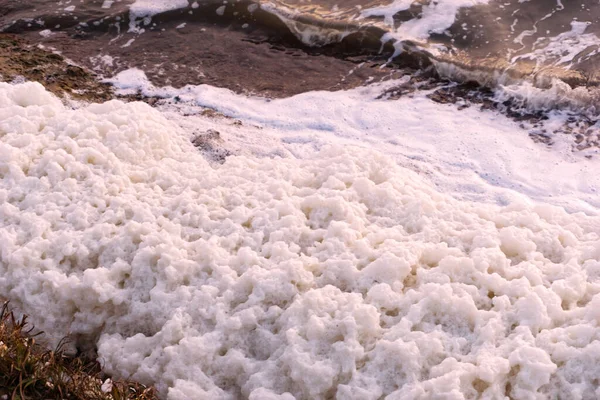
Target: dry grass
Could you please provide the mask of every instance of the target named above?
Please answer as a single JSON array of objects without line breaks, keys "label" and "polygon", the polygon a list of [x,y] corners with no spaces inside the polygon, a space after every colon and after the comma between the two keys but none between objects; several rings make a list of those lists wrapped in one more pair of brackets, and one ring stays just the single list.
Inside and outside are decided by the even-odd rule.
[{"label": "dry grass", "polygon": [[0,399],[13,400],[51,400],[55,399],[74,400],[157,400],[155,390],[133,382],[113,381],[102,375],[99,363],[79,357],[67,357],[62,353],[63,342],[55,351],[49,350],[38,344],[36,340],[42,333],[32,334],[33,328],[27,321],[26,316],[18,320],[5,302],[0,310]]}]

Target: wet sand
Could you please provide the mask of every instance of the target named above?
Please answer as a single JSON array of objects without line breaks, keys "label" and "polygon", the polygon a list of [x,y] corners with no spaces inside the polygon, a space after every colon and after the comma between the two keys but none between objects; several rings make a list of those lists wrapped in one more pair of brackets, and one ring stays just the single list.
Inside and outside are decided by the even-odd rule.
[{"label": "wet sand", "polygon": [[[38,0],[33,6],[10,10],[2,17],[5,21],[34,16],[34,20],[46,20],[44,27],[30,22],[13,24],[6,30],[27,39],[31,43],[58,52],[74,62],[107,77],[129,68],[139,68],[145,71],[151,81],[158,86],[175,86],[206,84],[227,88],[239,93],[249,93],[269,97],[282,97],[315,90],[336,90],[352,88],[373,81],[401,76],[402,72],[395,68],[383,66],[389,54],[379,54],[378,38],[349,37],[346,42],[361,40],[361,46],[352,43],[316,49],[302,44],[276,18],[259,25],[254,24],[245,17],[225,16],[221,21],[203,17],[199,11],[194,18],[184,17],[188,22],[182,23],[186,10],[178,10],[156,17],[141,35],[128,32],[127,2],[122,3],[98,20],[102,14],[98,7],[101,2],[95,1],[78,11],[76,20],[68,16],[56,16],[52,14],[54,4]],[[60,26],[47,34],[40,34],[41,28],[50,26]],[[86,27],[78,24],[86,17]]]},{"label": "wet sand", "polygon": [[110,86],[100,82],[97,75],[89,70],[68,63],[62,56],[39,48],[17,36],[13,35],[0,34],[0,76],[3,81],[10,81],[23,79],[40,82],[50,91],[61,97],[66,95],[76,100],[97,101],[105,101],[113,97],[112,90]]}]

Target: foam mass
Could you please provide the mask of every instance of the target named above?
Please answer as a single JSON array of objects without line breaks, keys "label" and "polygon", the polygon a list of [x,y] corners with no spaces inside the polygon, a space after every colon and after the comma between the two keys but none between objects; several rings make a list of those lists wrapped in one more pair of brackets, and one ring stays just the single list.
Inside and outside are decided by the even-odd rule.
[{"label": "foam mass", "polygon": [[112,101],[75,110],[68,109],[36,83],[0,86],[0,296],[13,302],[57,342],[66,333],[96,347],[108,373],[156,385],[166,399],[353,399],[484,398],[597,398],[600,372],[600,218],[568,213],[557,207],[523,201],[504,207],[458,201],[431,188],[422,178],[379,153],[353,148],[329,147],[310,160],[231,157],[221,166],[210,166],[189,142],[188,135],[146,104]]}]

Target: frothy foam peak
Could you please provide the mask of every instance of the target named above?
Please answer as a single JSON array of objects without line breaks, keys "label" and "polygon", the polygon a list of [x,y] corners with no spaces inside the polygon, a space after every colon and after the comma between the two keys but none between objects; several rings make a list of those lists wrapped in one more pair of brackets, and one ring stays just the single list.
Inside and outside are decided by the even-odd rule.
[{"label": "frothy foam peak", "polygon": [[505,207],[459,201],[443,194],[381,153],[333,146],[306,160],[232,157],[216,169],[205,162],[180,129],[145,104],[113,101],[70,111],[37,84],[0,85],[0,295],[9,298],[55,340],[70,331],[84,340],[99,337],[98,350],[106,372],[157,385],[165,399],[236,398],[325,398],[336,392],[340,398],[426,397],[443,393],[466,396],[534,398],[539,395],[567,398],[575,389],[584,397],[597,397],[600,284],[600,219],[542,204],[513,203]]}]

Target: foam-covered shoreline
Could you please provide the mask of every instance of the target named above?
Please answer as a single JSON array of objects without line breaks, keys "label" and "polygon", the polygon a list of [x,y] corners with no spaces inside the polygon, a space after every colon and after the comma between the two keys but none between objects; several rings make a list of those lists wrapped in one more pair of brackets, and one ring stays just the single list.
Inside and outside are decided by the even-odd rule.
[{"label": "foam-covered shoreline", "polygon": [[431,395],[536,398],[541,395],[597,397],[600,279],[600,218],[545,204],[512,200],[506,207],[458,200],[438,191],[418,175],[376,151],[333,145],[306,159],[229,157],[222,166],[209,165],[189,141],[189,135],[146,104],[112,101],[71,111],[37,84],[0,85],[0,294],[31,316],[36,325],[57,340],[70,332],[82,346],[96,343],[107,372],[147,383],[155,383],[166,399],[239,398],[263,399],[320,398],[417,398]]},{"label": "foam-covered shoreline", "polygon": [[[426,89],[394,98],[385,97],[404,85],[410,86],[411,76],[348,90],[335,92],[317,91],[282,99],[270,99],[239,95],[228,90],[207,85],[190,85],[179,89],[153,86],[141,70],[132,69],[123,72],[108,80],[119,94],[165,99],[154,104],[161,110],[172,111],[169,117],[189,131],[198,130],[196,125],[211,124],[208,128],[223,131],[226,139],[223,145],[236,154],[268,157],[288,155],[304,158],[327,144],[351,145],[375,149],[394,158],[399,164],[422,173],[443,191],[461,199],[504,204],[524,194],[533,199],[561,206],[572,212],[581,211],[596,215],[599,207],[600,178],[595,171],[595,157],[598,153],[597,148],[573,152],[574,134],[551,134],[555,144],[547,147],[530,139],[532,132],[521,123],[513,121],[496,111],[468,107],[458,111],[456,104],[437,104],[429,99]],[[244,129],[216,124],[192,116],[204,108],[219,112],[228,117],[237,119],[245,125]],[[542,128],[529,127],[534,131],[560,129],[568,115],[559,113],[546,120]]]},{"label": "foam-covered shoreline", "polygon": [[[200,52],[190,59],[177,55],[173,63],[179,64],[172,70],[154,54],[154,59],[144,59],[144,54],[157,46],[175,55],[174,47],[184,47],[186,42],[177,33],[188,34],[196,41],[205,43],[234,41],[267,42],[287,52],[322,54],[346,60],[356,58],[421,70],[434,68],[441,77],[465,81],[472,80],[496,88],[508,82],[532,86],[548,98],[543,105],[565,104],[563,97],[549,99],[556,93],[548,89],[554,79],[584,94],[569,95],[569,107],[591,109],[598,94],[597,64],[600,59],[600,32],[590,20],[600,8],[597,4],[579,7],[544,0],[496,2],[481,1],[445,0],[424,4],[407,0],[353,1],[343,6],[327,0],[316,0],[308,4],[298,1],[276,1],[248,0],[225,3],[210,0],[198,1],[127,0],[65,7],[38,4],[9,7],[0,24],[5,32],[40,33],[39,42],[69,52],[69,47],[82,47],[70,55],[79,62],[102,69],[107,66],[87,58],[113,57],[116,64],[109,69],[112,75],[130,67],[144,68],[155,83],[167,75],[181,85],[198,82],[205,72],[218,75],[223,86],[237,91],[224,75],[209,66],[202,67],[203,61],[210,61],[212,55]],[[73,38],[100,38],[93,55]],[[247,60],[234,57],[235,62],[227,60],[228,68],[234,68],[242,81],[247,80],[242,68],[237,69],[235,64]],[[274,53],[257,53],[253,58],[272,59]],[[202,33],[217,26],[221,27],[221,33]],[[228,52],[239,51],[240,46],[227,44]],[[296,94],[302,89],[284,90],[282,94]],[[527,104],[532,108],[540,104],[534,98]],[[183,81],[176,78],[179,73],[187,76]],[[252,47],[245,46],[244,51],[252,54]],[[311,68],[302,62],[296,68]],[[293,70],[288,61],[281,66]],[[250,93],[257,89],[248,83]],[[134,57],[119,48],[129,49]],[[189,71],[185,70],[190,63],[195,65]],[[300,79],[310,80],[312,73]],[[331,86],[332,74],[326,83]],[[325,75],[326,68],[317,72]],[[251,63],[250,68],[261,69]]]}]

